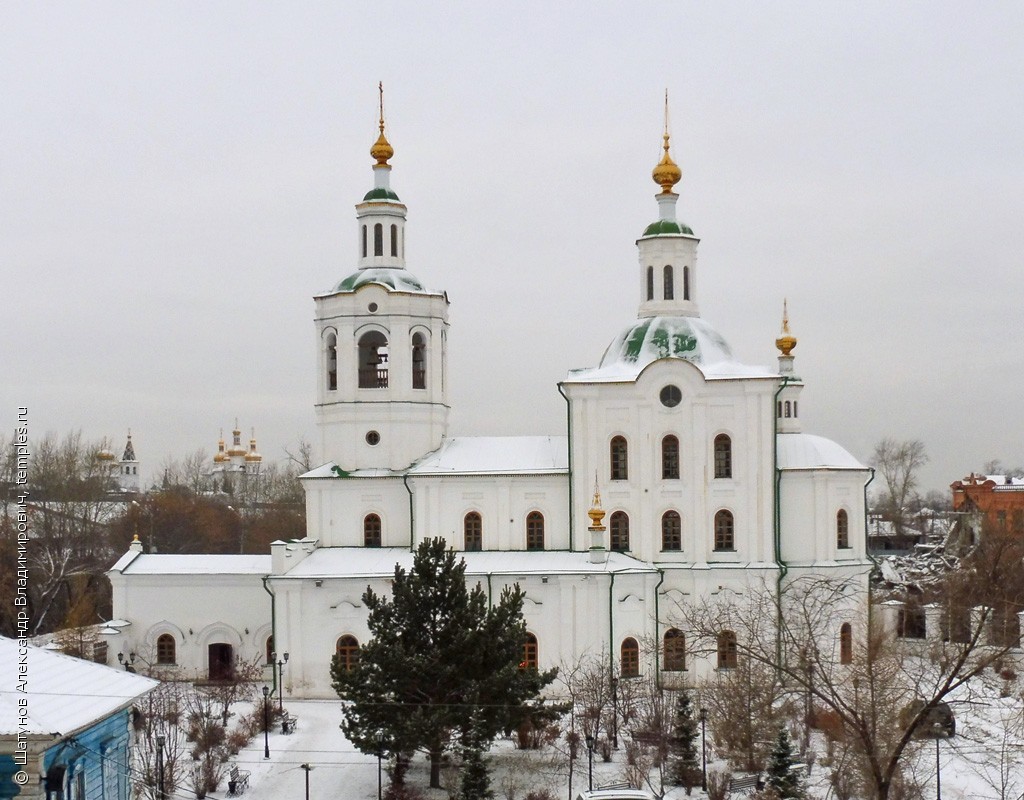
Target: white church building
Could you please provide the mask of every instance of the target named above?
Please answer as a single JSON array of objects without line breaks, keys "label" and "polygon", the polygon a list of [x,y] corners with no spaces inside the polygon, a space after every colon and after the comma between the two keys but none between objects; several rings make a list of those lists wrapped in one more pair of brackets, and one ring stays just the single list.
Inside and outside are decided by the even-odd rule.
[{"label": "white church building", "polygon": [[[638,262],[630,282],[638,293],[638,307],[596,365],[572,371],[556,387],[569,407],[565,436],[450,437],[447,369],[448,297],[409,272],[405,247],[406,207],[391,186],[393,149],[385,137],[383,116],[372,155],[374,184],[356,207],[356,270],[315,298],[317,363],[316,410],[320,451],[327,462],[303,476],[308,523],[306,539],[273,543],[269,556],[149,555],[137,541],[111,570],[114,616],[127,622],[113,648],[183,678],[218,676],[236,659],[288,660],[281,675],[286,697],[333,697],[328,666],[337,652],[346,660],[369,635],[362,595],[368,585],[386,596],[396,563],[409,567],[417,543],[441,535],[466,561],[468,578],[496,598],[504,586],[517,583],[526,593],[524,613],[529,633],[523,660],[545,667],[572,662],[586,654],[607,656],[624,677],[655,670],[669,684],[690,683],[730,665],[729,632],[723,632],[717,654],[691,654],[678,609],[721,592],[813,574],[866,582],[865,489],[871,471],[833,441],[801,432],[801,379],[794,370],[794,339],[784,315],[776,369],[738,364],[723,337],[699,316],[697,237],[677,216],[679,169],[671,158],[666,129],[662,158],[654,170],[658,216],[637,238]],[[851,620],[835,619],[835,643],[849,634]]]}]

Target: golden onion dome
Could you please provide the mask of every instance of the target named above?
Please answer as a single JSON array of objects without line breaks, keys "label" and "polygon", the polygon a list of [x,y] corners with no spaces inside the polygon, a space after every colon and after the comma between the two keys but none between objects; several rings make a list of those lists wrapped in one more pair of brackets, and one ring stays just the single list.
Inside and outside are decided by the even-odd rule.
[{"label": "golden onion dome", "polygon": [[663,194],[672,194],[673,187],[681,180],[682,174],[681,170],[671,157],[669,152],[670,146],[669,141],[670,137],[667,130],[663,137],[664,141],[663,148],[664,152],[661,160],[652,171],[652,178],[662,189]]},{"label": "golden onion dome", "polygon": [[784,306],[782,326],[782,334],[775,342],[776,346],[784,356],[788,357],[797,344],[797,338],[792,336],[789,329],[787,301],[784,298]]},{"label": "golden onion dome", "polygon": [[245,456],[245,462],[258,462],[262,461],[262,456],[257,452],[248,452]]},{"label": "golden onion dome", "polygon": [[382,82],[379,85],[380,109],[379,126],[379,134],[378,138],[372,146],[370,150],[371,157],[375,158],[377,165],[384,166],[388,166],[388,161],[394,154],[394,150],[388,141],[384,132],[385,126],[383,108],[383,95]]},{"label": "golden onion dome", "polygon": [[604,530],[602,523],[606,513],[601,506],[601,499],[599,490],[595,479],[595,488],[592,503],[592,508],[587,512],[591,520],[591,524],[590,529],[596,531]]},{"label": "golden onion dome", "polygon": [[113,452],[108,449],[101,449],[96,455],[96,460],[107,462],[116,460],[116,456]]},{"label": "golden onion dome", "polygon": [[228,460],[227,454],[223,452],[219,452],[214,455],[213,459],[214,463],[223,463]]}]

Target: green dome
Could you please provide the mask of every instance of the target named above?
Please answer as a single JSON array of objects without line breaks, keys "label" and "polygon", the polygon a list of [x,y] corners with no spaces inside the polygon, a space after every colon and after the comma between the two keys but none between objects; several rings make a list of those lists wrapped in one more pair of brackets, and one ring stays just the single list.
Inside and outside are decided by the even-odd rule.
[{"label": "green dome", "polygon": [[703,365],[732,361],[732,354],[729,346],[718,332],[701,319],[693,317],[650,317],[637,320],[616,337],[606,351],[600,363],[601,367],[634,365],[639,368],[663,358],[680,358]]},{"label": "green dome", "polygon": [[397,194],[389,188],[377,187],[367,192],[362,201],[388,200],[391,201],[401,202]]},{"label": "green dome", "polygon": [[694,234],[691,228],[680,222],[673,220],[659,220],[647,226],[642,235],[643,237],[667,234],[671,234],[693,236]]},{"label": "green dome", "polygon": [[394,291],[419,292],[427,291],[423,285],[410,273],[402,268],[372,268],[360,270],[345,278],[333,288],[332,293],[355,291],[363,286],[371,284],[377,284]]}]

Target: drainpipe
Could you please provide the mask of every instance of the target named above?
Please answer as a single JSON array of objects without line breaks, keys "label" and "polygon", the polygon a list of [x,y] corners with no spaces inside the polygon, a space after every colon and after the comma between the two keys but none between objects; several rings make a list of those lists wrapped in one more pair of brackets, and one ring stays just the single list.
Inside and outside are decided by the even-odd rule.
[{"label": "drainpipe", "polygon": [[613,614],[613,593],[616,573],[614,571],[610,573],[609,596],[609,617],[608,621],[609,633],[609,651],[610,661],[609,666],[611,670],[614,670],[614,637]]},{"label": "drainpipe", "polygon": [[781,556],[781,505],[780,500],[782,476],[778,461],[778,398],[790,381],[789,376],[783,376],[781,384],[773,397],[772,409],[773,427],[773,463],[775,475],[773,490],[773,534],[774,560],[779,569],[776,582],[776,635],[775,639],[776,659],[776,670],[780,671],[782,667],[782,584],[788,572],[788,568]]},{"label": "drainpipe", "polygon": [[654,643],[655,673],[656,687],[660,690],[662,687],[662,678],[660,672],[660,651],[659,624],[660,620],[659,601],[659,591],[665,579],[665,569],[657,568],[661,578],[655,588],[654,599],[655,610],[654,621]]},{"label": "drainpipe", "polygon": [[[870,472],[870,476],[864,486],[864,540],[865,556],[872,562],[872,572],[879,569],[879,561],[868,551],[869,532],[868,509],[868,488],[875,478],[876,473],[874,469],[869,467]],[[873,619],[872,580],[869,572],[868,581],[868,606],[867,610],[868,634],[870,637],[872,631]]]},{"label": "drainpipe", "polygon": [[575,525],[574,520],[575,516],[573,511],[574,507],[573,455],[572,450],[572,426],[571,405],[568,397],[563,390],[563,383],[559,382],[557,386],[559,392],[565,400],[567,405],[567,454],[568,472],[569,532],[569,551],[574,551],[574,533]]},{"label": "drainpipe", "polygon": [[403,476],[403,483],[409,495],[409,508],[410,530],[410,552],[415,552],[415,529],[414,506],[414,498],[413,493],[408,481],[409,476],[406,472]]},{"label": "drainpipe", "polygon": [[[263,576],[261,578],[264,590],[270,595],[271,599],[272,625],[272,635],[274,642],[275,651],[280,647],[280,641],[278,638],[276,628],[276,596],[267,583],[269,576]],[[273,677],[273,688],[276,694],[278,689],[277,682],[277,670],[274,666],[272,669]]]},{"label": "drainpipe", "polygon": [[488,598],[488,609],[491,609],[493,605],[492,596],[492,573],[490,571],[485,575],[487,576]]}]

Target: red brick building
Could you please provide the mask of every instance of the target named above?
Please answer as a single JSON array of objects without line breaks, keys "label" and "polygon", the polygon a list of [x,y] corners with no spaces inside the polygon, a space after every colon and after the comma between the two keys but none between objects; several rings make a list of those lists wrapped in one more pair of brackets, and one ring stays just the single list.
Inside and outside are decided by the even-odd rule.
[{"label": "red brick building", "polygon": [[1024,478],[1002,475],[977,475],[973,474],[951,484],[954,511],[965,512],[976,512],[980,515],[979,523],[1006,529],[1024,532]]}]

